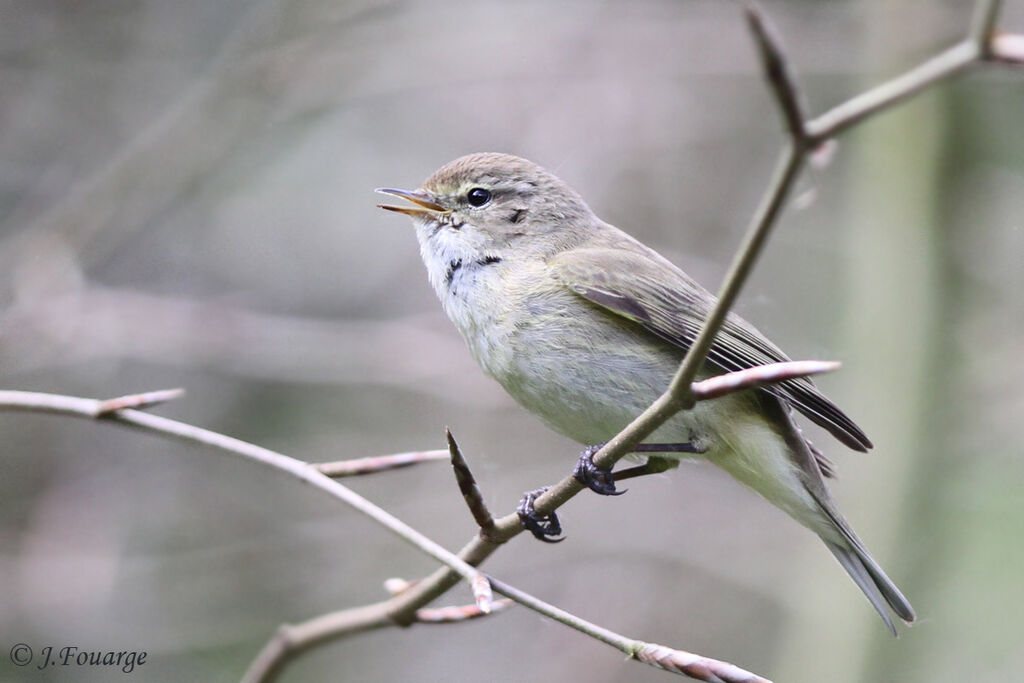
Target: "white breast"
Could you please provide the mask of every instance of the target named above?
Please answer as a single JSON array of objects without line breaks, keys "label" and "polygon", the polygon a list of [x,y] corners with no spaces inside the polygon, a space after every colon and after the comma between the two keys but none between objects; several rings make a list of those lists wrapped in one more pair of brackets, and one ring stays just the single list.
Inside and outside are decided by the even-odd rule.
[{"label": "white breast", "polygon": [[469,235],[446,226],[432,232],[429,226],[419,230],[421,254],[427,269],[429,280],[446,313],[465,340],[477,362],[492,376],[498,377],[509,362],[507,343],[503,343],[503,338],[509,333],[510,317],[505,310],[506,302],[499,275],[499,268],[503,267],[503,260],[498,254],[476,247]]}]

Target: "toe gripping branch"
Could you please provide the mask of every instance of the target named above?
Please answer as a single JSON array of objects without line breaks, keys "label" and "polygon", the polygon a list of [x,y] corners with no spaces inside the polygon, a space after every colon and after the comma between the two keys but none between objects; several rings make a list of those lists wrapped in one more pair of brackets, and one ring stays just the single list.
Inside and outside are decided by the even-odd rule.
[{"label": "toe gripping branch", "polygon": [[604,444],[598,444],[586,447],[582,452],[573,471],[573,475],[576,480],[596,493],[603,495],[622,495],[626,490],[616,491],[614,476],[611,470],[601,470],[593,463],[593,457]]},{"label": "toe gripping branch", "polygon": [[552,538],[562,535],[562,529],[556,513],[552,512],[547,515],[538,515],[534,508],[534,501],[551,487],[544,487],[525,494],[517,509],[517,513],[523,527],[532,533],[535,538],[547,543],[554,543],[561,542],[565,538]]},{"label": "toe gripping branch", "polygon": [[[562,535],[562,528],[555,511],[545,515],[538,515],[534,508],[534,501],[550,487],[545,487],[525,494],[516,511],[523,527],[528,530],[539,540],[549,543],[558,543],[564,538],[553,538]],[[573,471],[575,479],[596,493],[603,495],[622,495],[626,490],[618,491],[615,486],[615,477],[611,470],[602,470],[593,463],[593,456],[602,448],[604,443],[585,447],[581,454]],[[706,450],[699,444],[689,442],[667,443],[641,444],[636,446],[633,452],[646,453],[669,453],[673,452],[702,453]],[[650,458],[646,464],[620,471],[618,475],[621,479],[661,472],[668,468],[665,458]]]},{"label": "toe gripping branch", "polygon": [[[573,471],[575,479],[596,493],[603,495],[620,495],[627,490],[618,491],[615,486],[616,477],[623,479],[661,472],[667,468],[660,458],[656,464],[650,458],[646,464],[620,471],[617,476],[610,470],[602,470],[594,464],[593,457],[605,444],[598,444],[584,448]],[[694,442],[638,444],[632,451],[636,453],[692,453],[697,454],[705,452],[706,448],[695,441]]]}]

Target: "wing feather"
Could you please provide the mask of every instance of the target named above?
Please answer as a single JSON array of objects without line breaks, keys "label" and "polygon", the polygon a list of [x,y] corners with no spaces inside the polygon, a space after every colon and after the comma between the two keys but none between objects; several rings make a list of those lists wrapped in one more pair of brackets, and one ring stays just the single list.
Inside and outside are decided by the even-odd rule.
[{"label": "wing feather", "polygon": [[[552,259],[555,276],[571,291],[605,309],[635,322],[647,331],[686,351],[697,336],[714,298],[679,269],[656,253],[636,242],[627,249],[591,247],[562,251]],[[842,442],[855,450],[865,451],[873,446],[864,432],[842,411],[819,391],[808,378],[799,378],[768,386],[761,389],[787,402],[812,421],[826,429]],[[790,359],[755,328],[737,315],[730,314],[713,344],[707,359],[728,372]]]}]

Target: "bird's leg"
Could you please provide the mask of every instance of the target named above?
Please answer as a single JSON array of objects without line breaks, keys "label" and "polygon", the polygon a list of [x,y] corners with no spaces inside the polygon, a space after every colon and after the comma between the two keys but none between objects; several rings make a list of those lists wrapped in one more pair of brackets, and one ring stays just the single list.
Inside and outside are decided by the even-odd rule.
[{"label": "bird's leg", "polygon": [[550,487],[545,487],[526,493],[517,508],[517,512],[522,526],[533,534],[535,538],[547,543],[557,543],[565,538],[551,538],[562,534],[562,529],[557,516],[554,511],[544,516],[538,515],[534,508],[534,502],[538,496],[542,495]]},{"label": "bird's leg", "polygon": [[[593,457],[604,444],[598,444],[584,448],[573,472],[575,478],[589,488],[603,495],[620,495],[626,491],[616,491],[615,486],[615,479],[625,479],[650,474],[660,473],[677,466],[678,462],[670,458],[650,457],[645,464],[625,469],[613,476],[611,471],[598,469],[593,462]],[[553,538],[562,534],[562,529],[555,511],[545,515],[538,515],[534,508],[534,501],[550,487],[546,487],[526,493],[516,510],[522,526],[533,534],[535,538],[548,543],[557,543],[565,538]],[[634,448],[632,452],[645,453],[702,453],[707,450],[698,440],[692,442],[640,444]]]},{"label": "bird's leg", "polygon": [[[602,495],[620,495],[626,491],[616,491],[615,480],[662,472],[669,468],[665,458],[651,458],[643,465],[626,469],[616,475],[610,470],[601,470],[593,463],[593,457],[604,444],[597,444],[585,448],[579,458],[573,472],[574,477],[582,484]],[[696,442],[684,442],[680,443],[661,443],[639,444],[632,451],[639,453],[666,453],[670,452],[703,453],[707,449]]]},{"label": "bird's leg", "polygon": [[631,478],[662,473],[671,469],[678,467],[680,460],[673,458],[667,458],[652,456],[643,464],[620,470],[614,473],[614,477],[616,482]]}]

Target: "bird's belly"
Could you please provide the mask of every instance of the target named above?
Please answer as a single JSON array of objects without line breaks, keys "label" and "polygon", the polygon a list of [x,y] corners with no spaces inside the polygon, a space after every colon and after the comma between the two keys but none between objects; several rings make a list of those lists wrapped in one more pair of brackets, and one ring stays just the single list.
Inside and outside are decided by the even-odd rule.
[{"label": "bird's belly", "polygon": [[[540,417],[557,431],[581,443],[594,444],[605,442],[620,431],[641,413],[667,389],[683,355],[678,349],[616,326],[601,330],[553,330],[549,327],[543,334],[531,334],[529,330],[520,330],[514,343],[505,347],[518,349],[507,356],[500,367],[492,368],[492,374],[521,405]],[[709,404],[698,404],[693,410],[679,413],[644,441],[652,442],[708,441],[714,427]]]},{"label": "bird's belly", "polygon": [[[555,430],[583,444],[592,445],[607,442],[654,402],[667,388],[683,354],[671,347],[648,344],[630,347],[576,345],[571,348],[558,348],[539,342],[511,362],[508,373],[497,378],[519,403],[545,420]],[[663,453],[660,458],[706,458],[811,528],[820,520],[817,505],[805,489],[780,431],[781,427],[767,419],[751,389],[695,404],[692,409],[679,412],[645,439],[645,443],[692,443],[701,453]],[[698,375],[698,380],[722,371],[706,367]]]},{"label": "bird's belly", "polygon": [[[595,324],[593,317],[582,324],[577,316],[563,316],[559,325],[546,318],[542,329],[522,319],[495,335],[496,326],[487,326],[488,334],[465,335],[479,363],[521,404],[559,432],[585,445],[605,443],[637,417],[667,389],[684,353],[629,324]],[[697,403],[691,410],[681,411],[643,440],[647,443],[692,443],[702,450],[698,457],[706,458],[812,528],[818,509],[803,485],[782,434],[783,426],[767,419],[752,389]],[[717,367],[704,366],[696,379],[722,373]],[[695,457],[691,454],[664,453],[661,457]]]}]

